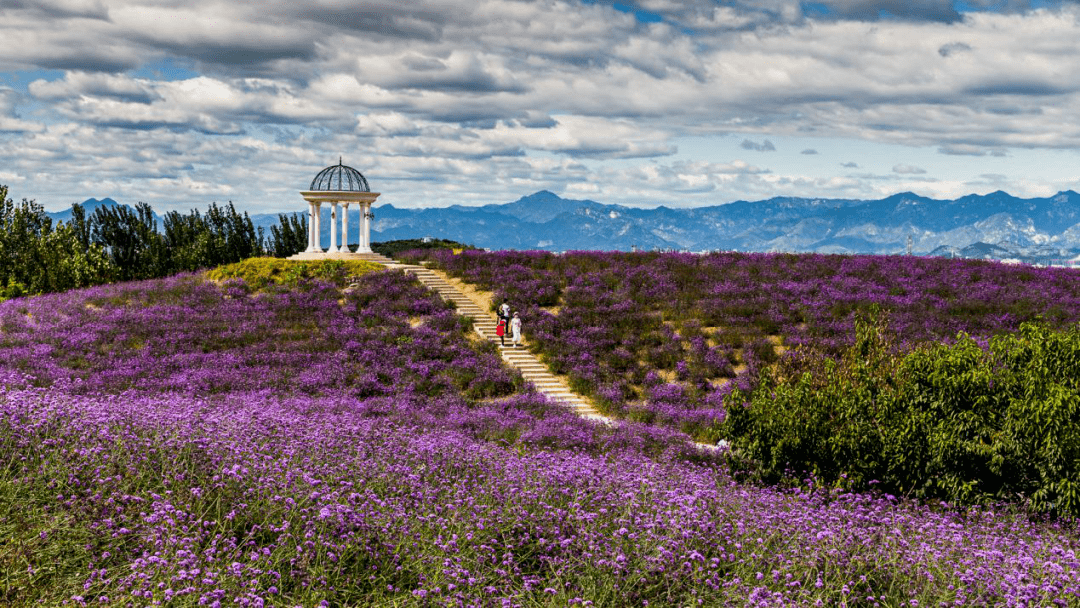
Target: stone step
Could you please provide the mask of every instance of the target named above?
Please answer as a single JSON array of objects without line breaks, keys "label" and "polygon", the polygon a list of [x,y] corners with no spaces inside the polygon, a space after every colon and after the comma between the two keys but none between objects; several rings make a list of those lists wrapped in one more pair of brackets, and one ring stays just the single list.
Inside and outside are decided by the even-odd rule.
[{"label": "stone step", "polygon": [[543,393],[546,398],[552,400],[575,405],[588,406],[586,402],[579,397],[570,395],[554,393],[541,390],[537,392]]},{"label": "stone step", "polygon": [[597,410],[586,404],[582,403],[575,403],[561,402],[561,404],[579,412],[584,412],[597,413]]},{"label": "stone step", "polygon": [[573,395],[552,393],[541,391],[544,392],[545,396],[551,400],[566,403],[570,403],[586,405],[580,398]]},{"label": "stone step", "polygon": [[539,390],[548,391],[571,392],[568,388],[561,384],[549,382],[542,382],[527,378],[524,378],[525,381],[535,386]]},{"label": "stone step", "polygon": [[549,376],[545,376],[531,375],[523,372],[523,378],[527,381],[540,385],[540,384],[551,387],[557,387],[564,390],[568,388],[556,378]]},{"label": "stone step", "polygon": [[537,387],[537,389],[550,395],[555,394],[577,398],[581,398],[581,397],[567,388],[562,386],[544,385],[539,385],[526,379],[527,382]]},{"label": "stone step", "polygon": [[552,391],[541,391],[547,396],[552,399],[559,400],[572,400],[576,401],[581,399],[576,395],[567,391],[560,392]]},{"label": "stone step", "polygon": [[569,404],[560,402],[559,405],[566,407],[579,414],[584,413],[597,414],[598,412],[594,409],[590,407],[582,405],[580,406],[573,404]]}]

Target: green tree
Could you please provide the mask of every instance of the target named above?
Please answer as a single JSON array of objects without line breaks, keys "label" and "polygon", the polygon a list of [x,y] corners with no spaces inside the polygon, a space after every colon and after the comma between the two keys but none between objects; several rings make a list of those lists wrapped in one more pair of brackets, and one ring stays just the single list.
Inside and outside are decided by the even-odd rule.
[{"label": "green tree", "polygon": [[38,271],[38,260],[43,236],[52,230],[52,221],[45,213],[43,207],[35,202],[24,199],[18,204],[8,197],[8,188],[0,185],[0,285],[3,289],[2,293],[6,298],[26,292],[34,293],[40,291],[41,278]]},{"label": "green tree", "polygon": [[308,243],[308,223],[306,214],[279,214],[279,224],[270,228],[271,235],[266,248],[269,255],[280,258],[284,258],[306,250]]},{"label": "green tree", "polygon": [[209,227],[198,210],[193,210],[187,215],[174,211],[168,212],[163,219],[163,235],[165,247],[170,255],[170,271],[193,271],[199,268],[203,261],[211,239]]},{"label": "green tree", "polygon": [[106,283],[113,279],[114,269],[104,249],[98,244],[85,242],[86,235],[85,226],[80,226],[78,218],[73,217],[67,224],[60,223],[57,227],[42,238],[40,250],[41,270],[41,292],[54,292]]},{"label": "green tree", "polygon": [[35,202],[24,199],[22,203],[16,203],[8,198],[8,187],[0,185],[0,280],[1,296],[6,297],[16,296],[25,293],[41,293],[45,275],[41,272],[40,263],[42,238],[52,230],[53,221],[45,212],[44,207]]},{"label": "green tree", "polygon": [[163,223],[164,232],[163,237],[170,260],[170,271],[192,271],[236,262],[263,254],[263,232],[255,228],[247,213],[238,213],[231,201],[226,207],[212,203],[204,215],[195,209],[186,215],[174,211],[166,214]]},{"label": "green tree", "polygon": [[114,274],[103,248],[90,242],[90,232],[84,209],[78,205],[73,206],[71,220],[66,224],[60,223],[55,226],[41,205],[24,199],[19,205],[7,197],[7,188],[0,185],[0,299],[26,294],[34,294],[64,290],[107,282]]},{"label": "green tree", "polygon": [[91,219],[93,242],[103,247],[116,271],[118,280],[144,279],[163,276],[171,270],[169,257],[163,236],[157,232],[157,223],[150,205],[140,201],[133,210],[128,206],[98,207]]}]

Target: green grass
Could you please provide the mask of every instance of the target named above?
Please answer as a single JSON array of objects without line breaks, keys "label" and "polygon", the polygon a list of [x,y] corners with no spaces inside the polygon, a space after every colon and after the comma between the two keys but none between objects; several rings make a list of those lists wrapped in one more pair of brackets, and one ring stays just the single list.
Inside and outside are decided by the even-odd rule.
[{"label": "green grass", "polygon": [[259,290],[271,285],[281,285],[293,287],[304,281],[318,279],[328,281],[340,286],[346,285],[350,279],[369,273],[385,269],[383,265],[373,262],[358,260],[332,260],[298,261],[275,258],[250,258],[241,262],[225,265],[206,272],[206,276],[212,281],[225,281],[239,278],[251,289]]}]

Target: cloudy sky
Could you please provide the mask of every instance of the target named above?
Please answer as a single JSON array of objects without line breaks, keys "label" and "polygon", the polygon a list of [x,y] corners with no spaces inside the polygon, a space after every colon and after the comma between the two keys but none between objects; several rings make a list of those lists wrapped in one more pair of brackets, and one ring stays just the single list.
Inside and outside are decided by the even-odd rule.
[{"label": "cloudy sky", "polygon": [[313,174],[339,159],[365,173],[383,203],[412,207],[508,202],[544,188],[566,197],[632,205],[696,206],[782,196],[876,198],[903,191],[941,198],[1002,190],[1024,197],[1080,188],[1080,10],[1075,1],[795,0],[353,0],[288,1],[232,0],[0,0],[0,181],[15,199],[32,198],[54,210],[93,196],[148,202],[160,211],[231,201],[251,212],[299,209]]}]

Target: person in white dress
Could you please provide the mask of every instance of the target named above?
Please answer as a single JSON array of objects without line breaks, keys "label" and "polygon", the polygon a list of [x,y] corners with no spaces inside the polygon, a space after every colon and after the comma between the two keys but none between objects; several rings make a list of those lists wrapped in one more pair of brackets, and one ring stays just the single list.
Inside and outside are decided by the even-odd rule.
[{"label": "person in white dress", "polygon": [[517,312],[514,312],[510,325],[514,347],[516,348],[520,347],[520,345],[522,334],[522,322]]}]

